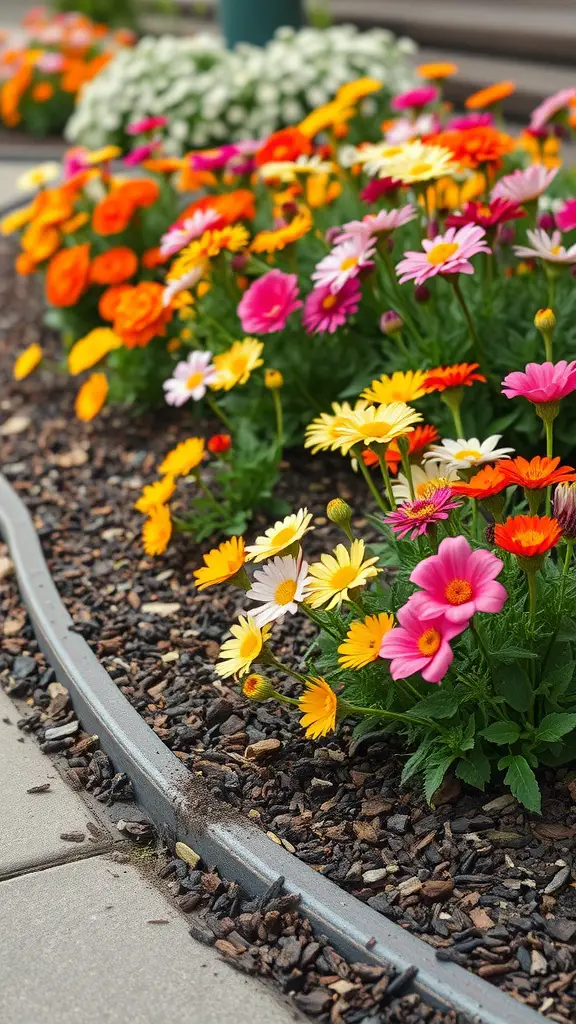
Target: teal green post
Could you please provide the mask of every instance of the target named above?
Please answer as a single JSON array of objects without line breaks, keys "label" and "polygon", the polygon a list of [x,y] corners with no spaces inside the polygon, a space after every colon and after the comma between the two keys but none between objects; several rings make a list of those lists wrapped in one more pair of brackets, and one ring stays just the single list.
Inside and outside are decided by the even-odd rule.
[{"label": "teal green post", "polygon": [[222,31],[228,47],[233,47],[236,43],[243,42],[258,45],[265,45],[272,37],[276,29],[283,26],[298,28],[303,26],[303,0],[219,0],[219,14]]}]

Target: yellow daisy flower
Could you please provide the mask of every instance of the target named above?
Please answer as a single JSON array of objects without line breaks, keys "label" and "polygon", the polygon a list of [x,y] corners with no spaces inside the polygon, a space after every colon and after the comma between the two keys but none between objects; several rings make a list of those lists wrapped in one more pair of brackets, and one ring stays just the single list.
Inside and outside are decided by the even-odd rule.
[{"label": "yellow daisy flower", "polygon": [[354,539],[349,549],[342,544],[338,544],[331,555],[323,554],[319,562],[312,564],[309,570],[310,576],[307,582],[309,590],[306,602],[315,608],[326,604],[326,610],[331,610],[349,598],[349,591],[366,584],[369,579],[377,575],[379,570],[374,567],[378,557],[365,558],[365,541]]},{"label": "yellow daisy flower", "polygon": [[17,209],[8,214],[0,220],[0,233],[7,236],[19,230],[31,221],[35,208],[35,204],[33,203],[27,206]]},{"label": "yellow daisy flower", "polygon": [[338,647],[338,652],[341,656],[339,660],[341,666],[346,669],[360,669],[378,659],[383,637],[394,627],[394,616],[387,613],[381,613],[377,615],[368,616],[362,621],[353,621],[350,625],[346,638]]},{"label": "yellow daisy flower", "polygon": [[405,145],[401,154],[390,162],[381,172],[381,176],[390,176],[401,181],[405,184],[412,184],[430,181],[452,174],[458,170],[458,165],[449,149],[438,145],[428,144],[416,140]]},{"label": "yellow daisy flower", "polygon": [[146,554],[153,556],[162,554],[166,549],[170,540],[172,532],[172,524],[168,505],[159,505],[151,509],[150,514],[143,526],[142,535],[143,544]]},{"label": "yellow daisy flower", "polygon": [[246,558],[244,541],[242,537],[235,536],[203,555],[205,565],[193,572],[198,590],[230,580],[241,570]]},{"label": "yellow daisy flower", "polygon": [[259,562],[279,554],[298,541],[311,529],[310,523],[312,519],[312,514],[308,512],[307,508],[302,508],[297,513],[286,516],[283,520],[279,520],[262,535],[256,539],[255,543],[246,548],[248,560]]},{"label": "yellow daisy flower", "polygon": [[428,389],[424,386],[427,375],[426,371],[419,370],[415,371],[396,371],[391,375],[384,374],[378,379],[373,381],[369,388],[365,389],[361,397],[371,404],[388,404],[394,402],[408,403],[417,399],[428,393]]},{"label": "yellow daisy flower", "polygon": [[38,366],[42,359],[43,355],[43,349],[36,343],[32,343],[18,356],[14,364],[13,371],[13,378],[18,381],[27,377]]},{"label": "yellow daisy flower", "polygon": [[383,81],[368,77],[362,77],[346,83],[339,88],[336,95],[336,101],[345,106],[357,104],[363,98],[376,92],[380,91],[383,85]]},{"label": "yellow daisy flower", "polygon": [[359,409],[366,407],[366,402],[360,399],[353,408],[348,402],[340,403],[336,402],[332,403],[333,414],[322,413],[309,424],[305,432],[305,447],[311,448],[312,454],[331,448],[337,440],[337,430],[347,417]]},{"label": "yellow daisy flower", "polygon": [[105,403],[108,392],[108,382],[105,373],[93,373],[81,387],[75,399],[75,412],[78,419],[84,422],[89,422],[98,414]]},{"label": "yellow daisy flower", "polygon": [[234,624],[230,629],[233,638],[227,641],[220,647],[220,661],[215,667],[216,673],[223,678],[231,676],[245,675],[249,670],[254,660],[258,658],[271,633],[272,625],[266,625],[261,629],[256,625],[254,619],[250,616],[246,617],[240,616],[238,624]]},{"label": "yellow daisy flower", "polygon": [[337,99],[313,110],[298,126],[299,130],[311,140],[320,132],[337,125],[345,123],[355,115],[354,107],[349,104],[348,105]]},{"label": "yellow daisy flower", "polygon": [[192,437],[180,443],[173,449],[167,453],[159,468],[159,474],[175,476],[186,476],[201,463],[205,453],[204,439],[197,437]]},{"label": "yellow daisy flower", "polygon": [[172,475],[167,475],[151,484],[144,487],[140,497],[133,507],[144,514],[149,514],[155,506],[163,505],[168,502],[175,490],[175,481]]},{"label": "yellow daisy flower", "polygon": [[264,347],[263,343],[254,338],[247,337],[240,341],[235,341],[229,350],[213,357],[213,362],[218,374],[210,387],[215,390],[231,390],[236,384],[245,384],[248,380],[252,371],[262,365],[263,361],[260,357]]},{"label": "yellow daisy flower", "polygon": [[309,210],[304,206],[295,216],[290,223],[277,229],[260,231],[254,238],[250,246],[250,250],[257,253],[270,253],[283,250],[286,246],[295,242],[309,232],[313,224],[312,217]]},{"label": "yellow daisy flower", "polygon": [[86,335],[75,343],[68,355],[68,368],[71,375],[77,375],[92,367],[111,351],[122,346],[122,340],[111,328],[100,327],[92,330]]},{"label": "yellow daisy flower", "polygon": [[299,706],[303,714],[299,724],[306,729],[306,738],[315,739],[325,736],[335,730],[338,705],[337,696],[323,677],[314,677],[306,682],[306,689],[299,699]]},{"label": "yellow daisy flower", "polygon": [[102,163],[107,163],[108,161],[116,159],[122,155],[122,150],[119,146],[110,144],[99,149],[84,154],[84,159],[87,164],[91,166],[95,166]]},{"label": "yellow daisy flower", "polygon": [[387,444],[400,435],[412,432],[414,423],[423,419],[422,415],[403,402],[391,402],[393,403],[356,409],[353,413],[343,419],[336,429],[336,439],[332,447],[340,450],[345,455],[356,444],[370,445],[372,443]]}]

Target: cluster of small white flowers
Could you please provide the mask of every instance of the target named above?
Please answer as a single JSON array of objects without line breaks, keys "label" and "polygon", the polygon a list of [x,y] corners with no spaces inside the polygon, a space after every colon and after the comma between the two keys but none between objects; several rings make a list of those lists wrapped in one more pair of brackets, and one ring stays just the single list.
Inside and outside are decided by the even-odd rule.
[{"label": "cluster of small white flowers", "polygon": [[[133,49],[123,49],[83,91],[75,112],[66,129],[67,139],[94,149],[108,143],[125,143],[125,125],[146,115],[168,116],[166,151],[171,154],[249,137],[262,138],[284,125],[298,123],[312,108],[330,101],[340,85],[365,75],[382,80],[389,93],[399,92],[413,84],[413,73],[406,58],[415,50],[410,39],[397,39],[383,28],[360,32],[353,26],[345,25],[322,29],[280,29],[268,46],[261,48],[243,44],[228,52],[217,37],[207,34],[181,39],[171,36],[143,38]],[[373,101],[367,98],[361,110],[369,115]]]}]

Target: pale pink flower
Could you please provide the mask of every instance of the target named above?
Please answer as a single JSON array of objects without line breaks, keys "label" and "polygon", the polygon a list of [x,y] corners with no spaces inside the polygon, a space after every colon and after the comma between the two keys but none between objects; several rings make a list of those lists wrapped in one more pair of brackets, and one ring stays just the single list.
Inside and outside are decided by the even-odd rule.
[{"label": "pale pink flower", "polygon": [[402,111],[414,108],[420,108],[437,100],[439,95],[438,89],[434,86],[430,85],[423,85],[407,91],[392,98],[390,105],[391,109],[395,111]]},{"label": "pale pink flower", "polygon": [[576,360],[569,362],[561,360],[555,364],[548,362],[542,364],[534,363],[527,364],[524,371],[516,371],[507,375],[502,382],[504,395],[509,398],[518,397],[523,397],[536,404],[541,404],[558,401],[576,390]]},{"label": "pale pink flower", "polygon": [[391,145],[401,145],[418,137],[429,135],[438,131],[440,123],[434,114],[425,113],[420,115],[413,120],[406,117],[395,119],[387,129],[384,134],[385,141]]},{"label": "pale pink flower", "polygon": [[565,205],[555,215],[555,219],[558,226],[562,231],[569,231],[576,228],[576,198],[566,200]]},{"label": "pale pink flower", "polygon": [[507,591],[496,579],[503,567],[503,561],[490,552],[482,549],[473,550],[465,537],[447,537],[439,544],[438,553],[421,561],[410,575],[410,580],[422,589],[419,595],[418,611],[422,619],[436,618],[443,614],[449,622],[466,623],[477,612],[496,613],[501,610],[507,598]]},{"label": "pale pink flower", "polygon": [[534,164],[525,169],[517,169],[512,173],[501,178],[492,189],[491,198],[502,198],[518,204],[522,204],[536,199],[547,190],[557,173],[559,168],[547,169],[539,164]]},{"label": "pale pink flower", "polygon": [[562,236],[560,231],[554,231],[551,236],[541,228],[534,230],[527,230],[527,239],[533,244],[530,246],[514,246],[514,252],[518,257],[529,258],[540,258],[546,262],[571,265],[576,263],[576,243],[566,249],[561,243]]},{"label": "pale pink flower", "polygon": [[147,116],[130,123],[126,127],[127,134],[131,135],[146,134],[168,125],[168,119],[163,116]]},{"label": "pale pink flower", "polygon": [[181,361],[176,365],[172,377],[163,382],[163,387],[167,404],[175,406],[181,406],[191,398],[195,401],[202,399],[206,393],[207,388],[216,379],[217,373],[216,368],[212,363],[212,352],[196,350],[190,353],[185,361]]},{"label": "pale pink flower", "polygon": [[544,128],[558,113],[567,108],[576,96],[576,88],[566,88],[557,92],[543,101],[540,105],[537,106],[532,113],[529,128],[534,131],[538,131]]},{"label": "pale pink flower", "polygon": [[296,274],[287,274],[279,270],[275,269],[256,279],[245,292],[237,308],[243,330],[248,334],[268,334],[284,329],[287,320],[291,313],[302,306],[302,302],[298,300],[298,279]]},{"label": "pale pink flower", "polygon": [[338,245],[316,265],[312,278],[318,285],[330,288],[333,294],[337,293],[344,285],[349,280],[357,277],[361,269],[370,268],[374,265],[371,259],[374,253],[374,247],[372,239],[358,236]]},{"label": "pale pink flower", "polygon": [[164,257],[173,255],[178,252],[193,240],[200,237],[208,228],[222,227],[222,218],[214,209],[196,210],[191,217],[173,225],[161,238],[160,251]]},{"label": "pale pink flower", "polygon": [[449,622],[443,614],[433,618],[422,619],[419,613],[419,604],[418,595],[413,595],[409,600],[397,613],[398,626],[389,631],[383,638],[380,650],[380,657],[391,660],[390,671],[393,679],[402,679],[419,672],[427,682],[438,683],[444,677],[453,659],[453,654],[449,641],[465,630],[467,624]]},{"label": "pale pink flower", "polygon": [[475,269],[469,261],[471,257],[481,252],[490,254],[491,250],[485,242],[486,233],[484,229],[476,225],[466,225],[460,229],[450,228],[442,235],[438,235],[432,239],[423,239],[422,244],[423,252],[411,251],[406,252],[403,259],[397,264],[396,268],[400,284],[414,279],[416,285],[420,285],[430,278],[438,274],[454,274],[458,273],[473,274]]},{"label": "pale pink flower", "polygon": [[454,501],[450,486],[436,489],[428,498],[412,500],[404,502],[386,516],[384,521],[390,526],[393,532],[398,534],[401,539],[408,535],[413,539],[425,533],[430,525],[439,521],[448,519],[451,511],[459,507],[461,503]]},{"label": "pale pink flower", "polygon": [[221,169],[234,157],[238,155],[239,151],[238,146],[230,144],[218,148],[201,150],[190,152],[187,156],[190,166],[193,171],[209,171]]},{"label": "pale pink flower", "polygon": [[64,65],[65,59],[62,54],[47,51],[41,54],[36,61],[36,67],[40,70],[47,74],[60,72]]},{"label": "pale pink flower", "polygon": [[343,325],[348,317],[356,313],[359,307],[361,299],[361,290],[357,279],[349,279],[335,295],[328,286],[321,286],[313,289],[306,299],[302,316],[302,321],[308,333],[334,333],[338,327]]},{"label": "pale pink flower", "polygon": [[340,234],[334,240],[339,243],[358,238],[367,240],[372,236],[383,233],[387,234],[413,220],[418,214],[414,206],[408,204],[398,209],[387,210],[383,209],[374,214],[370,213],[366,215],[360,220],[351,221],[344,224]]}]

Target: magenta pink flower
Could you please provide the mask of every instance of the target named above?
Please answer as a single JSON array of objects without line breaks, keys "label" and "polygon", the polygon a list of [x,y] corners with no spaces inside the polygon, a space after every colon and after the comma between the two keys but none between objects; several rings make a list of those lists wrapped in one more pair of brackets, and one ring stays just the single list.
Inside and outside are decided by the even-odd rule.
[{"label": "magenta pink flower", "polygon": [[464,130],[494,125],[493,115],[489,112],[472,112],[467,114],[454,117],[447,122],[445,130]]},{"label": "magenta pink flower", "polygon": [[167,118],[163,116],[148,116],[129,123],[126,128],[127,133],[131,135],[146,134],[166,126],[168,122]]},{"label": "magenta pink flower", "polygon": [[384,520],[401,539],[409,534],[411,539],[424,534],[431,524],[449,518],[451,510],[460,507],[460,503],[455,502],[450,487],[439,488],[429,497],[412,501],[406,501],[388,514]]},{"label": "magenta pink flower", "polygon": [[514,203],[521,204],[536,199],[545,192],[558,172],[558,168],[547,169],[539,164],[534,164],[525,169],[517,169],[512,173],[501,178],[494,187],[491,194],[492,199],[499,198],[506,199]]},{"label": "magenta pink flower", "polygon": [[401,284],[413,279],[416,285],[420,285],[428,279],[438,274],[454,274],[458,273],[473,274],[475,269],[469,261],[471,257],[481,252],[490,254],[491,250],[485,242],[486,234],[484,229],[476,225],[467,225],[458,229],[451,227],[442,235],[438,235],[432,239],[423,239],[422,244],[423,252],[411,251],[406,252],[396,268]]},{"label": "magenta pink flower", "polygon": [[89,151],[84,147],[79,146],[68,149],[65,154],[63,160],[63,176],[66,181],[77,174],[85,170],[89,165],[87,159]]},{"label": "magenta pink flower", "polygon": [[576,390],[576,360],[569,362],[562,360],[555,364],[548,362],[542,364],[534,363],[527,364],[524,371],[516,371],[508,374],[502,382],[502,391],[508,398],[523,397],[536,404],[540,404],[558,401]]},{"label": "magenta pink flower", "polygon": [[576,88],[566,88],[559,91],[546,99],[539,105],[534,110],[531,115],[530,125],[530,129],[534,131],[542,130],[555,116],[567,108],[572,100],[576,97]]},{"label": "magenta pink flower", "polygon": [[378,202],[381,197],[397,190],[400,186],[400,182],[390,177],[378,179],[371,179],[360,192],[360,197],[363,202],[370,204]]},{"label": "magenta pink flower", "polygon": [[348,317],[356,313],[359,307],[361,299],[361,289],[356,279],[349,279],[335,295],[328,286],[321,286],[314,289],[306,299],[302,319],[308,333],[334,333],[338,327],[342,326]]},{"label": "magenta pink flower", "polygon": [[239,148],[235,145],[229,144],[218,148],[199,150],[188,154],[189,165],[193,171],[208,171],[217,170],[223,168],[231,159],[239,154]]},{"label": "magenta pink flower", "polygon": [[244,331],[249,334],[263,334],[272,333],[283,329],[290,314],[303,305],[298,299],[298,279],[296,274],[287,274],[277,269],[270,271],[254,281],[244,294],[238,306],[237,310]]},{"label": "magenta pink flower", "polygon": [[439,95],[438,90],[435,86],[429,85],[424,85],[407,91],[394,97],[390,103],[391,109],[395,111],[403,111],[415,108],[421,108],[428,104],[436,101]]},{"label": "magenta pink flower", "polygon": [[557,226],[563,231],[569,231],[576,228],[576,199],[567,199],[562,209],[557,212],[555,216]]},{"label": "magenta pink flower", "polygon": [[389,631],[383,638],[380,650],[380,657],[391,660],[390,671],[393,679],[402,679],[419,672],[427,682],[438,683],[445,675],[453,659],[453,654],[449,641],[466,629],[466,623],[449,622],[443,614],[433,618],[422,619],[419,610],[419,595],[413,595],[409,600],[397,613],[398,626]]},{"label": "magenta pink flower", "polygon": [[136,166],[151,157],[161,144],[158,139],[141,145],[136,147],[128,154],[123,159],[123,163],[127,166]]},{"label": "magenta pink flower", "polygon": [[419,595],[418,611],[422,619],[436,618],[443,614],[449,622],[466,623],[477,612],[497,613],[501,610],[507,598],[507,591],[496,579],[503,567],[503,561],[487,550],[473,550],[465,537],[447,537],[440,543],[437,554],[423,560],[412,572],[410,580],[422,589]]}]

